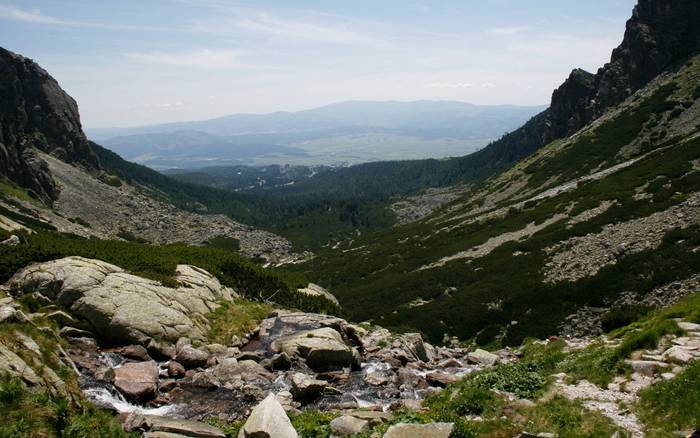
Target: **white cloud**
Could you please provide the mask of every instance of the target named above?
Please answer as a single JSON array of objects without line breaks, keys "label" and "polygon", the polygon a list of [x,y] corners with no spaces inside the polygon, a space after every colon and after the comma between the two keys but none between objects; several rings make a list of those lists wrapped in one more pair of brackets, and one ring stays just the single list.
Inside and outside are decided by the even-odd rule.
[{"label": "white cloud", "polygon": [[158,65],[199,68],[217,69],[238,67],[241,65],[239,61],[240,57],[246,54],[245,52],[231,49],[201,49],[189,51],[173,53],[159,52],[138,52],[126,53],[127,58],[140,62]]},{"label": "white cloud", "polygon": [[41,13],[38,9],[28,10],[23,10],[11,5],[0,4],[0,17],[16,21],[41,24],[64,25],[70,25],[72,24],[58,19]]},{"label": "white cloud", "polygon": [[430,83],[428,86],[432,88],[473,88],[475,85],[471,83],[465,82],[458,82],[454,83],[444,82],[433,82],[435,83]]},{"label": "white cloud", "polygon": [[496,88],[496,85],[492,83],[488,82],[484,82],[486,83],[482,83],[481,86],[482,88],[493,89],[491,88]]},{"label": "white cloud", "polygon": [[207,23],[201,22],[194,25],[195,30],[203,32],[227,34],[243,31],[247,37],[254,35],[282,40],[289,39],[308,42],[349,45],[354,44],[367,44],[379,42],[376,37],[365,32],[361,32],[344,22],[340,22],[330,25],[308,20],[280,18],[266,13],[261,13],[217,23]]},{"label": "white cloud", "polygon": [[527,31],[530,27],[522,26],[518,27],[518,26],[512,27],[504,27],[492,28],[487,32],[494,35],[501,35],[508,36],[513,35]]}]

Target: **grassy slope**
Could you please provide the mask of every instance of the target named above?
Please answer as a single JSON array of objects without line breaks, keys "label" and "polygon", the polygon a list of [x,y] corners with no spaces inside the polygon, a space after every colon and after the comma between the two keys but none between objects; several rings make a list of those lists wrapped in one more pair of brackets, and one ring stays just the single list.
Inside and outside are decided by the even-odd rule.
[{"label": "grassy slope", "polygon": [[[322,252],[316,259],[300,267],[309,277],[332,290],[355,319],[374,319],[380,324],[395,328],[420,329],[434,341],[440,341],[444,333],[470,339],[486,326],[494,334],[514,320],[520,322],[507,330],[505,342],[518,345],[526,335],[542,337],[556,333],[558,322],[582,304],[599,305],[625,290],[645,291],[700,270],[700,255],[691,251],[700,239],[699,229],[693,228],[681,233],[670,233],[660,249],[628,256],[616,265],[605,268],[595,277],[573,283],[543,284],[542,268],[546,260],[545,248],[566,238],[598,232],[605,224],[643,217],[682,202],[688,194],[700,190],[700,173],[690,162],[700,158],[700,139],[684,142],[677,138],[669,139],[661,134],[671,122],[669,114],[680,108],[686,111],[697,80],[700,62],[696,61],[625,111],[572,140],[551,145],[516,167],[521,170],[507,173],[481,188],[484,192],[501,190],[498,185],[511,184],[518,178],[543,189],[554,184],[551,177],[559,174],[562,182],[585,171],[626,160],[617,153],[638,136],[654,139],[643,142],[638,153],[655,152],[629,168],[601,180],[587,183],[568,193],[511,210],[505,217],[467,225],[458,225],[463,220],[451,216],[479,206],[467,198],[454,210],[447,210],[421,222],[361,237],[339,250]],[[416,271],[420,267],[474,246],[502,233],[521,229],[529,223],[541,223],[573,204],[572,216],[599,205],[603,200],[617,200],[618,204],[594,219],[568,228],[561,220],[524,241],[506,243],[487,256],[468,263],[461,259],[435,269]],[[635,200],[636,190],[650,182],[645,191],[653,195],[651,200]],[[432,302],[419,308],[406,305],[419,297]],[[501,309],[490,310],[487,304],[502,301]],[[525,254],[513,258],[515,250]],[[508,206],[507,199],[498,206]]]}]

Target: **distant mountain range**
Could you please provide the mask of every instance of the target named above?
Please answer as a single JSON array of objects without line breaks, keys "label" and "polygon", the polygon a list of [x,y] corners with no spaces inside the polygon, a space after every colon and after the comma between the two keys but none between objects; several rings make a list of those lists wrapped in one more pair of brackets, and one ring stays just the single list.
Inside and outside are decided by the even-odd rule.
[{"label": "distant mountain range", "polygon": [[298,112],[278,112],[267,114],[239,114],[203,121],[183,122],[127,128],[87,129],[88,136],[130,160],[156,168],[196,168],[214,165],[315,164],[337,165],[384,160],[434,158],[465,155],[486,145],[491,141],[520,126],[534,115],[543,110],[545,106],[480,106],[468,103],[451,101],[373,102],[349,101]]}]

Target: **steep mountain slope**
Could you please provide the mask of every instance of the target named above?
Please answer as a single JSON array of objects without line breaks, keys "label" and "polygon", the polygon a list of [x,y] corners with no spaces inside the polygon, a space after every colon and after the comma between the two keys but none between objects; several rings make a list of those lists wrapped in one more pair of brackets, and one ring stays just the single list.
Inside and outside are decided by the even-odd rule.
[{"label": "steep mountain slope", "polygon": [[[96,145],[89,142],[82,131],[76,102],[64,92],[53,78],[34,62],[4,49],[0,49],[0,178],[0,214],[8,224],[8,218],[15,223],[2,228],[37,227],[71,233],[86,237],[144,240],[154,243],[170,243],[183,242],[199,245],[207,244],[219,238],[234,239],[240,243],[240,251],[247,256],[275,261],[293,259],[290,242],[276,235],[241,224],[224,216],[203,215],[184,211],[173,205],[181,202],[181,207],[197,210],[207,209],[195,201],[201,188],[173,182],[173,193],[190,190],[194,193],[186,201],[157,191],[158,183],[148,187],[138,179],[120,180],[117,167],[133,168],[114,154],[110,156]],[[241,200],[226,192],[231,211],[239,213],[250,206],[240,207]],[[169,179],[148,169],[146,176],[167,186]],[[105,154],[102,161],[97,154]]]},{"label": "steep mountain slope", "polygon": [[[322,285],[331,288],[355,319],[372,319],[385,325],[421,330],[434,340],[453,335],[464,339],[476,336],[480,344],[495,341],[518,343],[526,336],[548,336],[559,332],[566,317],[584,307],[610,307],[626,293],[632,301],[663,302],[669,283],[693,277],[700,267],[699,244],[700,137],[698,133],[700,117],[700,59],[694,58],[677,70],[672,69],[573,136],[552,142],[509,170],[466,192],[464,196],[422,221],[381,233],[357,237],[322,254],[304,267],[305,272]],[[683,287],[699,286],[692,281]]]}]

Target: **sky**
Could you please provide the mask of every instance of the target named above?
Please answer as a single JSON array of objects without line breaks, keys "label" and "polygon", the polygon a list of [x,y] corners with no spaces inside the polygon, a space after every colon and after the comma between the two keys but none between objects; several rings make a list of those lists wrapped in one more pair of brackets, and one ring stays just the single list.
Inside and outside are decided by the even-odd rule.
[{"label": "sky", "polygon": [[36,60],[77,100],[85,128],[143,125],[176,121],[199,120],[230,114],[301,110],[347,100],[453,100],[484,104],[547,105],[553,89],[562,83],[572,69],[580,67],[593,72],[609,60],[612,49],[619,44],[636,0],[246,0],[16,0],[12,2],[0,1],[0,46]]}]

